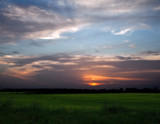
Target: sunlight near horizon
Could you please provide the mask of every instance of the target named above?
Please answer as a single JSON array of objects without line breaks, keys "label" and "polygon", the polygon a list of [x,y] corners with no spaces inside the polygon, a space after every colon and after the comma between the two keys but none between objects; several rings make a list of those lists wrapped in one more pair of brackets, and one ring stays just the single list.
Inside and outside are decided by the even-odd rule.
[{"label": "sunlight near horizon", "polygon": [[105,84],[103,83],[99,83],[94,82],[90,83],[84,83],[90,86],[97,86]]},{"label": "sunlight near horizon", "polygon": [[84,81],[98,81],[96,80],[101,81],[102,81],[106,79],[106,77],[97,75],[84,75],[83,77]]}]

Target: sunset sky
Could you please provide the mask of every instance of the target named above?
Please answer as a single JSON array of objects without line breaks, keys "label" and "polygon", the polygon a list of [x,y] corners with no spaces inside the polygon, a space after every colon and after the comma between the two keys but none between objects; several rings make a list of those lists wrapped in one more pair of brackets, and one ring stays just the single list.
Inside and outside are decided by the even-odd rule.
[{"label": "sunset sky", "polygon": [[113,88],[123,88],[130,87],[143,88],[150,87],[148,88],[160,87],[160,0],[0,0],[0,88],[104,88],[108,89]]}]

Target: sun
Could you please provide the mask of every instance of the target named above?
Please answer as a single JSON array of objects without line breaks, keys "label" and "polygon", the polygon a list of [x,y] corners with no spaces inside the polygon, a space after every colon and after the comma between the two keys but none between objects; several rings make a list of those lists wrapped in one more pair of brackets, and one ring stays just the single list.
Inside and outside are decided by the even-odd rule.
[{"label": "sun", "polygon": [[87,85],[92,86],[98,86],[104,84],[102,83],[97,83],[94,82],[90,83],[86,83]]},{"label": "sun", "polygon": [[96,75],[85,75],[84,74],[83,79],[86,83],[83,83],[90,86],[97,86],[105,84],[103,83],[99,83],[100,80],[101,82],[105,80],[106,78],[107,77]]}]

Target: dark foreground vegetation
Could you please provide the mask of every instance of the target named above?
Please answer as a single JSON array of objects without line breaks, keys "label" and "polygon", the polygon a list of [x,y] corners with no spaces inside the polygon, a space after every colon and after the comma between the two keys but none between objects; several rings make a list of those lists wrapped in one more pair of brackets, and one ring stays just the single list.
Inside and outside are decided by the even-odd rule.
[{"label": "dark foreground vegetation", "polygon": [[122,89],[124,88],[116,89],[43,89],[45,88],[41,89],[0,89],[0,92],[24,92],[30,94],[57,94],[70,93],[68,94],[77,93],[160,93],[160,88],[159,90],[156,86],[155,88],[146,88],[140,89],[134,88],[130,88]]},{"label": "dark foreground vegetation", "polygon": [[118,94],[120,93],[96,94],[26,94],[21,92],[17,93],[13,92],[12,93],[6,92],[0,92],[0,124],[160,124],[160,94],[147,93],[124,93]]}]

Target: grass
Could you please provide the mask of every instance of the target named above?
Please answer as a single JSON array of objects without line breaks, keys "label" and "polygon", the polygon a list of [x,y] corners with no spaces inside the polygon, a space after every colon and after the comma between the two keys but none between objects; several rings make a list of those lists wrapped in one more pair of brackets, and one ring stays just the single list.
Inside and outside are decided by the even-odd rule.
[{"label": "grass", "polygon": [[160,94],[156,94],[134,93],[130,94],[126,93],[122,94],[48,94],[50,95],[42,94],[30,94],[18,93],[20,94],[12,93],[0,93],[0,124],[9,124],[13,123],[20,124],[143,124],[160,124]]}]

